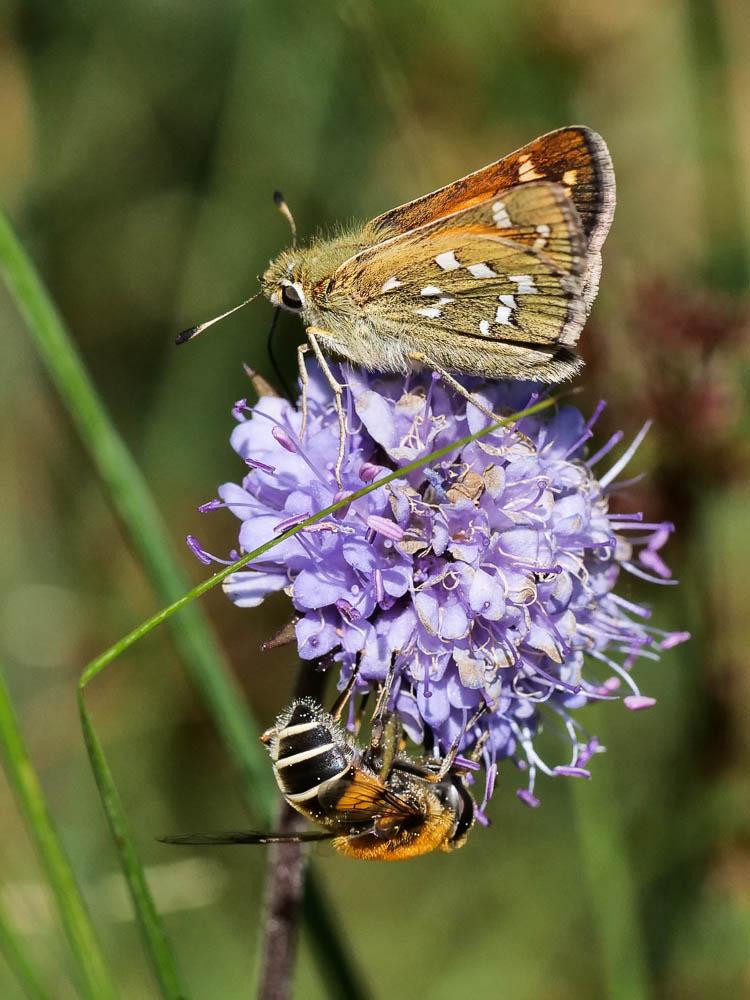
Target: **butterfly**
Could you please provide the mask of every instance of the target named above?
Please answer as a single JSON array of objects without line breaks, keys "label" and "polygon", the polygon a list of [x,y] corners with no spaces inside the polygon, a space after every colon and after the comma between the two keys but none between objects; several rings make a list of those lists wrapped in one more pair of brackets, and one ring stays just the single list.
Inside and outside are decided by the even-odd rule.
[{"label": "butterfly", "polygon": [[[586,127],[572,126],[545,134],[505,157],[431,193],[392,210],[355,229],[301,246],[294,244],[273,260],[261,278],[261,292],[276,306],[302,317],[308,342],[298,347],[304,433],[307,378],[304,354],[312,350],[332,388],[341,432],[336,474],[339,483],[344,452],[345,424],[341,387],[327,361],[327,355],[346,360],[372,371],[404,373],[415,367],[428,367],[482,410],[487,408],[462,386],[455,374],[558,382],[572,376],[582,364],[574,350],[598,290],[602,248],[615,211],[615,181],[611,158],[603,138]],[[210,321],[180,335],[180,343],[210,325]],[[289,217],[289,211],[279,195],[277,203]]]}]

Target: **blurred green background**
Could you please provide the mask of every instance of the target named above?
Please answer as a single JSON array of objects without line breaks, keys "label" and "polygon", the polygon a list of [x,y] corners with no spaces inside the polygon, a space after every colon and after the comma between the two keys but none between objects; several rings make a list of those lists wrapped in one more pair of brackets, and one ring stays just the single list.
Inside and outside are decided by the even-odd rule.
[{"label": "blurred green background", "polygon": [[[390,866],[356,864],[317,847],[313,859],[372,997],[601,998],[732,998],[750,994],[750,629],[748,261],[750,253],[750,12],[746,0],[609,3],[573,2],[250,2],[7,0],[0,6],[0,198],[39,268],[117,425],[139,461],[187,572],[196,583],[208,573],[183,548],[189,531],[218,553],[233,547],[236,525],[230,514],[198,515],[194,508],[243,472],[228,445],[231,403],[249,392],[242,361],[271,374],[264,347],[271,307],[258,303],[179,352],[171,346],[174,333],[243,299],[289,236],[270,199],[274,187],[284,189],[302,234],[352,218],[368,218],[457,177],[562,124],[587,123],[610,144],[618,181],[618,209],[607,245],[601,294],[582,341],[584,409],[607,397],[600,438],[619,427],[631,436],[649,416],[656,425],[633,465],[648,474],[618,502],[679,526],[666,554],[683,586],[658,590],[623,579],[621,593],[654,604],[657,625],[690,629],[695,638],[636,674],[658,707],[633,716],[614,704],[588,709],[585,720],[609,748],[585,786],[541,780],[542,809],[531,812],[516,802],[512,772],[493,798],[491,829],[476,831],[464,852]],[[74,699],[76,678],[86,662],[159,606],[5,288],[0,288],[2,493],[0,508],[0,653],[35,763],[125,998],[156,997],[84,751]],[[237,777],[164,629],[155,632],[92,685],[89,701],[181,968],[194,997],[240,998],[252,990],[263,876],[263,849],[180,854],[153,841],[159,833],[249,825]],[[77,996],[56,917],[9,787],[0,781],[0,900],[56,999]],[[212,591],[203,601],[250,703],[265,725],[289,699],[296,663],[288,650],[259,656],[258,649],[289,613],[283,596],[243,612]],[[296,995],[306,1000],[327,995],[303,933]],[[277,340],[290,360],[301,329],[286,317]],[[0,997],[22,995],[0,958]]]}]

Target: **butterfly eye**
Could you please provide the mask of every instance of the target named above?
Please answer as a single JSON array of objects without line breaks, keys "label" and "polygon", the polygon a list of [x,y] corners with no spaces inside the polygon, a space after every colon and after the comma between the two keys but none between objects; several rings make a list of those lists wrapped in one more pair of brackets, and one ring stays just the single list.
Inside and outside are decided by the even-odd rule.
[{"label": "butterfly eye", "polygon": [[303,298],[301,294],[294,285],[284,285],[281,291],[281,300],[283,305],[287,308],[291,310],[297,311],[301,309],[303,305]]}]

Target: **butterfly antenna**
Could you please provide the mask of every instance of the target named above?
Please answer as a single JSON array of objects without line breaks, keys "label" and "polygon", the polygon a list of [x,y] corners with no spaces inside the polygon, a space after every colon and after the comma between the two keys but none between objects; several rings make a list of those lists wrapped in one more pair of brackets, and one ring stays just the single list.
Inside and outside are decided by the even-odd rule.
[{"label": "butterfly antenna", "polygon": [[297,240],[297,231],[293,216],[289,207],[282,193],[278,190],[273,193],[273,199],[276,206],[280,212],[286,219],[290,225],[292,236],[292,246],[296,246]]},{"label": "butterfly antenna", "polygon": [[180,345],[193,339],[205,330],[221,320],[229,316],[253,301],[260,295],[260,290],[252,296],[238,305],[219,315],[207,321],[182,331],[175,339],[175,344]]}]

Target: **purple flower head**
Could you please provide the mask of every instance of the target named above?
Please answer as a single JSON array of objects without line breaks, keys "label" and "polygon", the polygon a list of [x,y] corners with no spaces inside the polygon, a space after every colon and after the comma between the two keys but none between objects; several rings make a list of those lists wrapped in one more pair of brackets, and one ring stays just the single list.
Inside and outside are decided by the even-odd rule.
[{"label": "purple flower head", "polygon": [[[661,584],[674,584],[660,551],[673,525],[644,523],[641,515],[610,515],[609,493],[643,435],[599,478],[593,469],[620,440],[618,435],[587,459],[586,446],[601,405],[588,422],[576,408],[564,406],[520,419],[361,498],[268,551],[260,561],[226,579],[224,589],[238,606],[255,607],[270,592],[286,587],[298,615],[296,634],[300,658],[313,660],[328,654],[339,667],[342,686],[356,669],[359,691],[380,683],[393,671],[392,703],[410,737],[431,753],[444,753],[457,738],[466,754],[484,736],[482,754],[488,778],[485,803],[494,786],[498,762],[510,758],[529,778],[520,800],[536,806],[535,775],[586,777],[589,758],[602,749],[576,719],[576,710],[594,700],[621,700],[632,710],[650,705],[630,675],[633,665],[686,638],[684,633],[665,633],[648,625],[649,610],[614,593],[622,571]],[[346,385],[347,435],[341,488],[334,477],[339,431],[330,389],[312,365],[307,430],[300,441],[300,410],[279,397],[263,397],[232,430],[231,445],[250,468],[240,484],[226,483],[218,491],[223,502],[240,520],[239,547],[245,553],[377,478],[487,426],[488,418],[428,372],[401,376],[373,375],[342,367],[339,378]],[[513,414],[540,398],[531,383],[466,382],[493,412]],[[558,730],[568,747],[563,759],[547,764],[534,745],[543,723]],[[489,709],[468,731],[467,724],[482,703]]]}]

